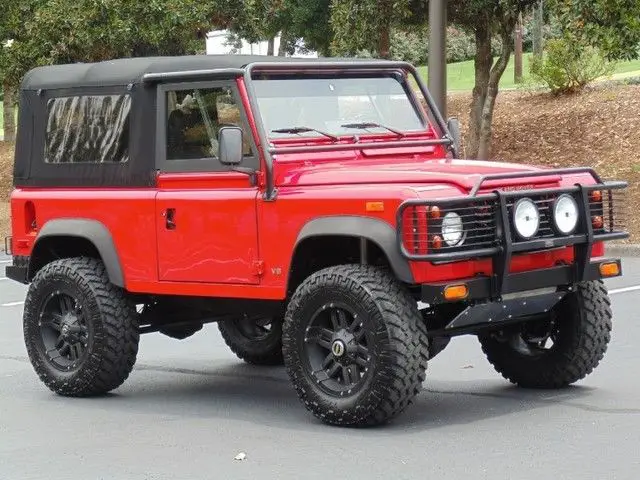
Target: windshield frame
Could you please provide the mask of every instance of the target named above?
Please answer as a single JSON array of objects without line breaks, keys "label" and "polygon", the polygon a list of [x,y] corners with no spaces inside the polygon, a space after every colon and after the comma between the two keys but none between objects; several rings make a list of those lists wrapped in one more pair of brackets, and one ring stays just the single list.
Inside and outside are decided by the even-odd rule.
[{"label": "windshield frame", "polygon": [[[243,79],[265,162],[266,190],[264,196],[265,201],[274,201],[277,193],[274,187],[273,160],[274,155],[283,154],[327,152],[360,149],[383,149],[414,147],[443,146],[455,156],[457,155],[453,139],[443,118],[425,84],[414,66],[407,62],[379,60],[345,60],[297,61],[289,58],[289,61],[270,61],[249,63],[245,68]],[[387,141],[373,141],[308,145],[297,146],[273,145],[263,123],[253,82],[253,75],[259,72],[265,74],[283,73],[296,74],[317,74],[321,72],[331,72],[336,75],[355,71],[353,70],[377,72],[398,72],[407,79],[412,76],[426,103],[426,112],[428,124],[435,129],[436,138],[417,140],[406,139]],[[414,91],[410,88],[409,96],[418,99]]]}]

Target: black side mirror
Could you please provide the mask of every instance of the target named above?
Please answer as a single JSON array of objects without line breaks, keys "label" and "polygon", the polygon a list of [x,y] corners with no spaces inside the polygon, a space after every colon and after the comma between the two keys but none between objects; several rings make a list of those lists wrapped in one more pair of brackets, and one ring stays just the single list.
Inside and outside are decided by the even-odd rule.
[{"label": "black side mirror", "polygon": [[220,129],[218,134],[219,150],[219,159],[222,164],[232,166],[236,166],[242,163],[243,157],[243,133],[241,128],[234,126],[225,126]]},{"label": "black side mirror", "polygon": [[455,154],[459,156],[460,155],[461,139],[461,129],[459,120],[456,118],[449,118],[447,123],[447,127],[452,137],[454,143],[453,146]]}]

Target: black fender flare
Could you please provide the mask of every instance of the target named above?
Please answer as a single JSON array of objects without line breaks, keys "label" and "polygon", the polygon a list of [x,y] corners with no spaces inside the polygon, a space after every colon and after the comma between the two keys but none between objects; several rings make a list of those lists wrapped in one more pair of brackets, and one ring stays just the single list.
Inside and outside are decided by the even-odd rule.
[{"label": "black fender flare", "polygon": [[377,245],[385,254],[396,277],[403,282],[410,284],[414,283],[414,278],[408,260],[401,255],[398,245],[396,229],[384,220],[368,217],[343,215],[345,216],[338,216],[321,217],[310,221],[303,226],[298,235],[294,249],[294,252],[300,243],[308,238],[329,235],[347,236],[367,239]]},{"label": "black fender flare", "polygon": [[[62,219],[57,219],[46,222],[38,234],[34,244],[33,251],[35,252],[39,243],[44,239],[59,236],[84,238],[93,244],[100,255],[106,269],[110,282],[119,287],[124,287],[124,276],[116,248],[111,235],[107,227],[102,223],[96,220],[87,219],[66,218]],[[29,273],[29,278],[32,278],[31,267]]]}]

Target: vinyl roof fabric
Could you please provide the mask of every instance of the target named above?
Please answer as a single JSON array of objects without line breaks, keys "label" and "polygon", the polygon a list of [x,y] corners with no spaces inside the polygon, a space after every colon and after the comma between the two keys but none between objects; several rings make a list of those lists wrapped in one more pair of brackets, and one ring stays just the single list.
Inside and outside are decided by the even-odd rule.
[{"label": "vinyl roof fabric", "polygon": [[80,63],[37,67],[29,71],[25,76],[22,82],[22,89],[29,90],[90,86],[103,86],[124,85],[140,83],[144,74],[153,73],[184,72],[189,71],[213,69],[241,69],[253,62],[292,62],[305,61],[309,62],[338,61],[348,59],[324,58],[313,59],[256,55],[193,55],[191,56],[159,57],[141,57],[117,59],[95,63]]}]

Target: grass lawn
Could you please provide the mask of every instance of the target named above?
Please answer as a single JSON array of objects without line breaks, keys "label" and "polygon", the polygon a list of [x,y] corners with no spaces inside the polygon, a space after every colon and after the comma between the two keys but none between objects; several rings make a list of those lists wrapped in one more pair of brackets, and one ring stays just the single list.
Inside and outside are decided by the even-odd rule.
[{"label": "grass lawn", "polygon": [[[447,86],[449,90],[458,91],[468,91],[472,90],[474,83],[474,61],[469,61],[454,63],[448,65]],[[619,62],[616,66],[614,73],[615,78],[621,78],[625,76],[640,75],[640,59],[635,61]],[[500,88],[512,88],[516,87],[514,80],[514,65],[513,55],[500,82]],[[529,61],[532,54],[528,53],[523,56],[523,76],[526,81],[529,77]],[[418,69],[421,75],[426,79],[428,70],[427,66],[423,66]]]}]

